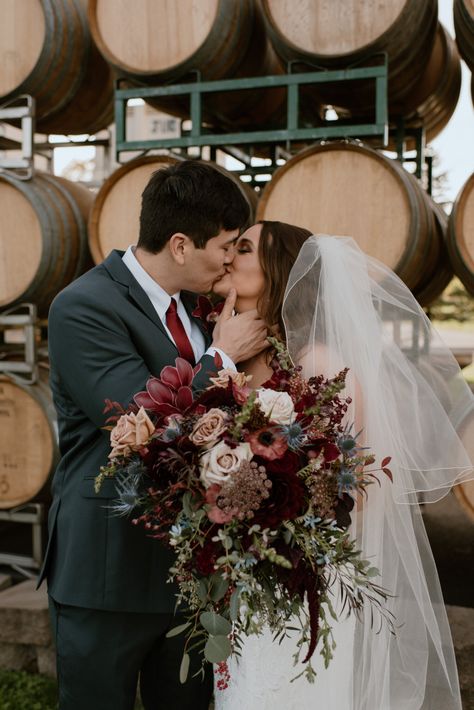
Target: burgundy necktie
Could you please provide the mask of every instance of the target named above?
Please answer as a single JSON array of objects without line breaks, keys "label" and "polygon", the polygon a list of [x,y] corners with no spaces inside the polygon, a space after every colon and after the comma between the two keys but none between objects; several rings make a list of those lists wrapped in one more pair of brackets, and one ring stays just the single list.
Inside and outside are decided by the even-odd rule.
[{"label": "burgundy necktie", "polygon": [[182,322],[178,314],[176,300],[172,297],[170,305],[166,313],[166,323],[178,350],[180,356],[194,365],[195,363],[194,353],[190,342]]}]

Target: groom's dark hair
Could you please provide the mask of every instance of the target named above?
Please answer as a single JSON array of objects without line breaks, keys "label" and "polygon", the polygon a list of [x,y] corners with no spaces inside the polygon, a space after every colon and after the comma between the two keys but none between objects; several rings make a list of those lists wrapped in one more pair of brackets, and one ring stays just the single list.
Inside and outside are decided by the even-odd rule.
[{"label": "groom's dark hair", "polygon": [[197,248],[204,248],[208,240],[218,235],[221,230],[229,231],[246,227],[250,218],[250,207],[237,178],[231,178],[217,167],[199,160],[186,160],[166,167],[153,173],[142,195],[142,200],[138,246],[151,253],[159,253],[174,233],[181,232],[191,238]]}]

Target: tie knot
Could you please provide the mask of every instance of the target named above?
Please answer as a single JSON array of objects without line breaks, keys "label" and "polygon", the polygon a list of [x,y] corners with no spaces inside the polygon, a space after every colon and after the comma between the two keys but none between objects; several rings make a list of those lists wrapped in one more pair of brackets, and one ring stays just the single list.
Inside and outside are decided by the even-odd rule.
[{"label": "tie knot", "polygon": [[171,297],[171,301],[167,311],[167,313],[169,313],[173,314],[177,313],[177,303],[175,299]]}]

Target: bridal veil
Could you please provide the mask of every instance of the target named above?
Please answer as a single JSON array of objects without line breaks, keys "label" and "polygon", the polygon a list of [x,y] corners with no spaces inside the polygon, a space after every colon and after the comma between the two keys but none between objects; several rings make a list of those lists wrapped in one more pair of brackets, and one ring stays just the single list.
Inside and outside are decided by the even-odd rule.
[{"label": "bridal veil", "polygon": [[[322,372],[328,377],[349,366],[346,394],[352,397],[350,417],[358,430],[363,429],[360,442],[370,447],[379,462],[386,456],[392,456],[393,485],[385,475],[368,489],[368,497],[353,515],[352,531],[365,555],[380,572],[379,583],[392,594],[387,603],[395,618],[396,632],[394,636],[386,623],[371,625],[369,609],[365,610],[365,620],[348,625],[339,649],[334,652],[352,660],[339,679],[345,690],[344,710],[460,710],[461,704],[453,646],[436,568],[418,505],[436,501],[449,491],[453,484],[474,478],[473,467],[458,432],[466,416],[474,415],[474,396],[464,380],[458,364],[407,287],[388,267],[364,254],[351,237],[311,236],[304,244],[291,271],[285,294],[283,312],[288,348],[293,360],[302,364],[306,378]],[[313,687],[315,708],[326,699],[318,694],[318,679]]]}]

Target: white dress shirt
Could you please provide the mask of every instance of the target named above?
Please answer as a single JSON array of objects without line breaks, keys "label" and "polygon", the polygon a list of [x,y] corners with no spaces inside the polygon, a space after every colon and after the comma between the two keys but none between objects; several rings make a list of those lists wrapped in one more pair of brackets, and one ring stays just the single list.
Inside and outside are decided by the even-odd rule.
[{"label": "white dress shirt", "polygon": [[149,298],[162,323],[165,330],[171,340],[175,342],[166,324],[166,314],[171,302],[171,298],[175,298],[177,305],[177,311],[192,347],[197,363],[205,353],[213,358],[216,352],[221,356],[223,363],[222,367],[236,370],[234,362],[220,348],[210,347],[205,351],[205,341],[204,336],[199,327],[189,316],[180,298],[180,291],[171,296],[145,271],[136,258],[132,244],[126,251],[122,260]]}]

